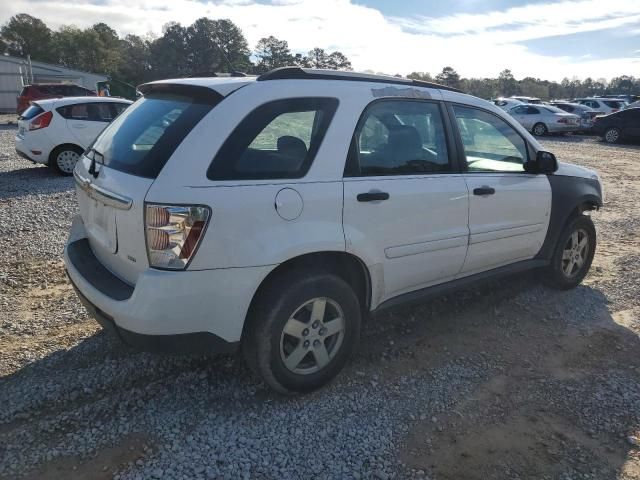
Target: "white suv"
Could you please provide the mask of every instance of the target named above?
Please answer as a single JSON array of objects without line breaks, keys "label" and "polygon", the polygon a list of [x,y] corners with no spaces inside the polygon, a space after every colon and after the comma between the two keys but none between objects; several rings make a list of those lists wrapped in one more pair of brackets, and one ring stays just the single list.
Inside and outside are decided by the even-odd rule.
[{"label": "white suv", "polygon": [[133,102],[125,99],[109,97],[68,97],[34,101],[22,114],[18,120],[18,131],[15,137],[15,150],[20,156],[33,162],[46,164],[62,175],[68,176],[72,174],[77,161],[85,150],[111,121]]},{"label": "white suv", "polygon": [[92,315],[129,344],[152,350],[229,352],[241,345],[249,366],[279,392],[309,391],[324,384],[341,370],[357,343],[362,321],[372,312],[500,275],[541,267],[550,283],[561,288],[575,287],[587,273],[595,251],[596,235],[590,217],[582,213],[602,206],[602,186],[595,171],[556,162],[519,124],[493,104],[446,87],[418,81],[287,67],[253,78],[215,78],[168,80],[140,86],[143,96],[108,127],[74,169],[80,213],[74,220],[64,255],[69,277]]}]

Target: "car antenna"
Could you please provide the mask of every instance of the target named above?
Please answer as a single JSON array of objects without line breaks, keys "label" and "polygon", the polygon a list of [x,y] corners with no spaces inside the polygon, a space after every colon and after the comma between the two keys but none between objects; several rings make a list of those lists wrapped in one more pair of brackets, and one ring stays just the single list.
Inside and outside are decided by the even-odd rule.
[{"label": "car antenna", "polygon": [[237,74],[242,72],[237,72],[234,68],[232,63],[223,48],[219,45],[217,40],[217,36],[214,35],[213,42],[220,52],[229,69],[231,76],[235,76]]}]

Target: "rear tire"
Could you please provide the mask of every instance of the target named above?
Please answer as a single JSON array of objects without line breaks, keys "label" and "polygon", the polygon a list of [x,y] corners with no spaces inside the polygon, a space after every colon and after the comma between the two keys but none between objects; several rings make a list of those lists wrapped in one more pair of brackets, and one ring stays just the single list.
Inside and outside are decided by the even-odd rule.
[{"label": "rear tire", "polygon": [[573,288],[580,284],[589,271],[596,249],[596,231],[590,216],[580,215],[573,219],[566,225],[561,234],[550,264],[544,273],[543,280],[551,287],[564,290]]},{"label": "rear tire", "polygon": [[351,355],[359,339],[361,316],[360,303],[352,288],[341,278],[329,273],[305,273],[294,271],[282,275],[265,286],[252,306],[244,333],[242,348],[245,359],[251,370],[263,379],[265,383],[278,392],[288,394],[313,391],[331,381],[342,369]]},{"label": "rear tire", "polygon": [[536,123],[533,127],[532,129],[532,133],[536,136],[542,136],[546,134],[547,134],[548,130],[545,124],[543,123]]},{"label": "rear tire", "polygon": [[80,158],[83,152],[83,150],[79,147],[71,145],[64,145],[56,148],[51,154],[49,160],[49,166],[62,176],[72,176],[75,165]]},{"label": "rear tire", "polygon": [[606,130],[604,135],[604,139],[607,143],[614,144],[619,142],[620,141],[621,133],[619,129],[614,127],[611,127]]}]

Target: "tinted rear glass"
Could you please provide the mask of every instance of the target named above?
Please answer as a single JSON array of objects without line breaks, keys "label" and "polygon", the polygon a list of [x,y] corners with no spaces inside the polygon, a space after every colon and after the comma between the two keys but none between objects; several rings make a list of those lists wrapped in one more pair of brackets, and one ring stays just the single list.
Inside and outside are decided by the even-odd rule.
[{"label": "tinted rear glass", "polygon": [[609,107],[611,108],[618,109],[622,108],[623,106],[622,102],[616,101],[604,101],[603,103]]},{"label": "tinted rear glass", "polygon": [[22,119],[29,120],[44,112],[44,111],[40,106],[36,105],[31,105],[24,111],[20,117]]},{"label": "tinted rear glass", "polygon": [[186,94],[158,93],[150,93],[133,104],[114,120],[97,139],[87,153],[91,159],[95,152],[96,161],[114,169],[139,176],[155,178],[175,150],[193,128],[213,107],[221,97],[214,101]]}]

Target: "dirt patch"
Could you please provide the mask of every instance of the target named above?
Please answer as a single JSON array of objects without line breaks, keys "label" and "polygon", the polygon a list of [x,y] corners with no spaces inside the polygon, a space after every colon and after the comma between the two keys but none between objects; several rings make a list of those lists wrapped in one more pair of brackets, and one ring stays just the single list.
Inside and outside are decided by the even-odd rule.
[{"label": "dirt patch", "polygon": [[75,458],[58,458],[49,462],[46,466],[30,473],[23,478],[27,480],[84,480],[88,479],[97,480],[111,480],[115,472],[128,464],[145,457],[150,451],[150,440],[146,435],[137,434],[127,436],[121,439],[116,446],[107,447],[98,451],[94,458],[82,460]]}]

